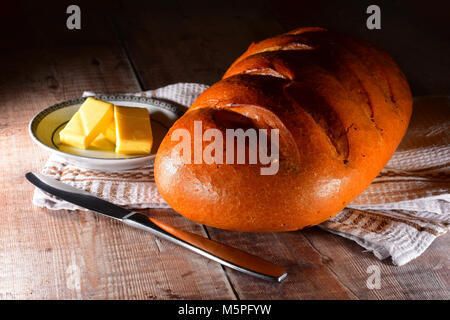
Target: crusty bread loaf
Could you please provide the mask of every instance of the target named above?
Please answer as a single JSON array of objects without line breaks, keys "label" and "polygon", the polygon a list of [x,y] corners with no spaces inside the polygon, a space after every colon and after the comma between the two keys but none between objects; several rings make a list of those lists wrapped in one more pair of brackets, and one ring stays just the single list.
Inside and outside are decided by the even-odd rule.
[{"label": "crusty bread loaf", "polygon": [[[411,93],[405,77],[388,54],[373,45],[364,44],[322,28],[302,28],[251,45],[247,51],[233,63],[222,79],[201,94],[185,115],[176,122],[160,145],[155,162],[155,179],[161,195],[177,212],[194,221],[218,228],[242,231],[282,231],[295,230],[320,223],[334,216],[367,187],[385,165],[397,147],[407,128],[412,110]],[[202,120],[203,129],[216,128],[224,132],[226,128],[278,128],[280,133],[279,146],[280,154],[279,169],[277,175],[260,175],[260,165],[224,164],[185,164],[180,155],[170,151],[178,142],[171,140],[171,134],[175,129],[184,128],[193,133],[193,120]]]}]

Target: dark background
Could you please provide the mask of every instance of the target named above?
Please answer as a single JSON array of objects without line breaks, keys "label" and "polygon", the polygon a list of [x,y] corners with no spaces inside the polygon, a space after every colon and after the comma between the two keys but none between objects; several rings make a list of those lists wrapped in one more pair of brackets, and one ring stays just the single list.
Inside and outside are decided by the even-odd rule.
[{"label": "dark background", "polygon": [[[44,59],[58,50],[72,48],[74,54],[98,45],[122,46],[135,71],[142,89],[151,89],[175,82],[199,82],[209,84],[216,82],[233,60],[245,50],[250,43],[301,26],[326,26],[378,44],[390,53],[408,76],[414,95],[439,94],[449,94],[450,54],[450,2],[433,0],[425,1],[365,1],[286,0],[270,1],[259,0],[221,1],[65,1],[13,1],[1,5],[0,16],[1,51],[3,70],[2,80],[14,78],[14,70],[8,70],[9,58],[17,51],[35,50],[34,56]],[[372,3],[381,6],[382,30],[368,30],[366,26],[366,7]],[[66,25],[66,7],[71,4],[78,4],[81,8],[81,30],[67,30]],[[71,53],[64,56],[58,55],[59,63],[70,63]],[[103,62],[92,52],[92,64],[99,65]]]}]

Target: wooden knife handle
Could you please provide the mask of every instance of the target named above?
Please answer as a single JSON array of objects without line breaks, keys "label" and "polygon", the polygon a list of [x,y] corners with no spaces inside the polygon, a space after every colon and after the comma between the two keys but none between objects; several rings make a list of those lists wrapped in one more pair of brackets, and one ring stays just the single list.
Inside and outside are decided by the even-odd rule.
[{"label": "wooden knife handle", "polygon": [[263,259],[240,250],[183,230],[174,227],[152,218],[149,218],[142,214],[138,213],[135,213],[123,219],[125,224],[144,230],[189,249],[197,253],[236,270],[261,278],[268,280],[281,281],[288,275],[285,269]]}]

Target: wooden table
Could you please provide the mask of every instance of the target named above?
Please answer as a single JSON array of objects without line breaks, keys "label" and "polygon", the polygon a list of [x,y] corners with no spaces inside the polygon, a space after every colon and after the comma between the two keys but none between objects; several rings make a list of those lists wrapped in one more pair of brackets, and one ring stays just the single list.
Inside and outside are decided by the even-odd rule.
[{"label": "wooden table", "polygon": [[[152,211],[147,213],[185,229],[264,257],[287,268],[290,277],[278,284],[256,279],[228,269],[177,246],[93,213],[43,210],[32,205],[33,187],[23,179],[26,171],[40,171],[49,154],[36,146],[28,136],[27,127],[31,117],[44,107],[69,98],[79,97],[85,89],[105,93],[138,92],[177,82],[197,82],[211,84],[218,80],[228,66],[250,43],[301,25],[327,25],[376,42],[390,51],[409,77],[415,95],[450,93],[449,64],[448,22],[444,23],[448,10],[427,10],[411,2],[382,5],[382,30],[370,31],[365,28],[367,2],[342,4],[318,0],[274,2],[254,1],[235,1],[212,5],[208,2],[166,1],[162,4],[140,4],[131,7],[127,2],[115,1],[93,5],[88,2],[78,2],[82,10],[82,29],[69,31],[65,28],[67,0],[43,9],[38,2],[12,3],[0,12],[1,48],[0,83],[0,299],[318,299],[450,299],[449,234],[438,238],[422,256],[402,267],[393,266],[390,261],[380,261],[353,242],[314,228],[290,233],[240,233],[219,230],[192,223],[171,210]],[[381,268],[381,289],[367,289],[366,282],[368,277],[367,268],[373,264]]]}]

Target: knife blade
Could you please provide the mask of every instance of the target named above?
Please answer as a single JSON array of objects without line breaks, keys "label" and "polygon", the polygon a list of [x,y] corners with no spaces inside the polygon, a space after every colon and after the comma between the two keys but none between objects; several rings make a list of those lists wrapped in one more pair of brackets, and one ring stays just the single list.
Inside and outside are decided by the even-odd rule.
[{"label": "knife blade", "polygon": [[156,236],[160,237],[177,244],[228,267],[259,278],[281,282],[287,275],[286,270],[283,268],[263,259],[235,248],[225,245],[190,232],[179,229],[162,222],[156,219],[148,217],[140,213],[129,210],[97,197],[86,191],[74,187],[41,174],[29,172],[24,175],[28,181],[40,189],[59,198],[83,208],[88,209],[117,220],[121,221],[127,225],[149,232]]}]

